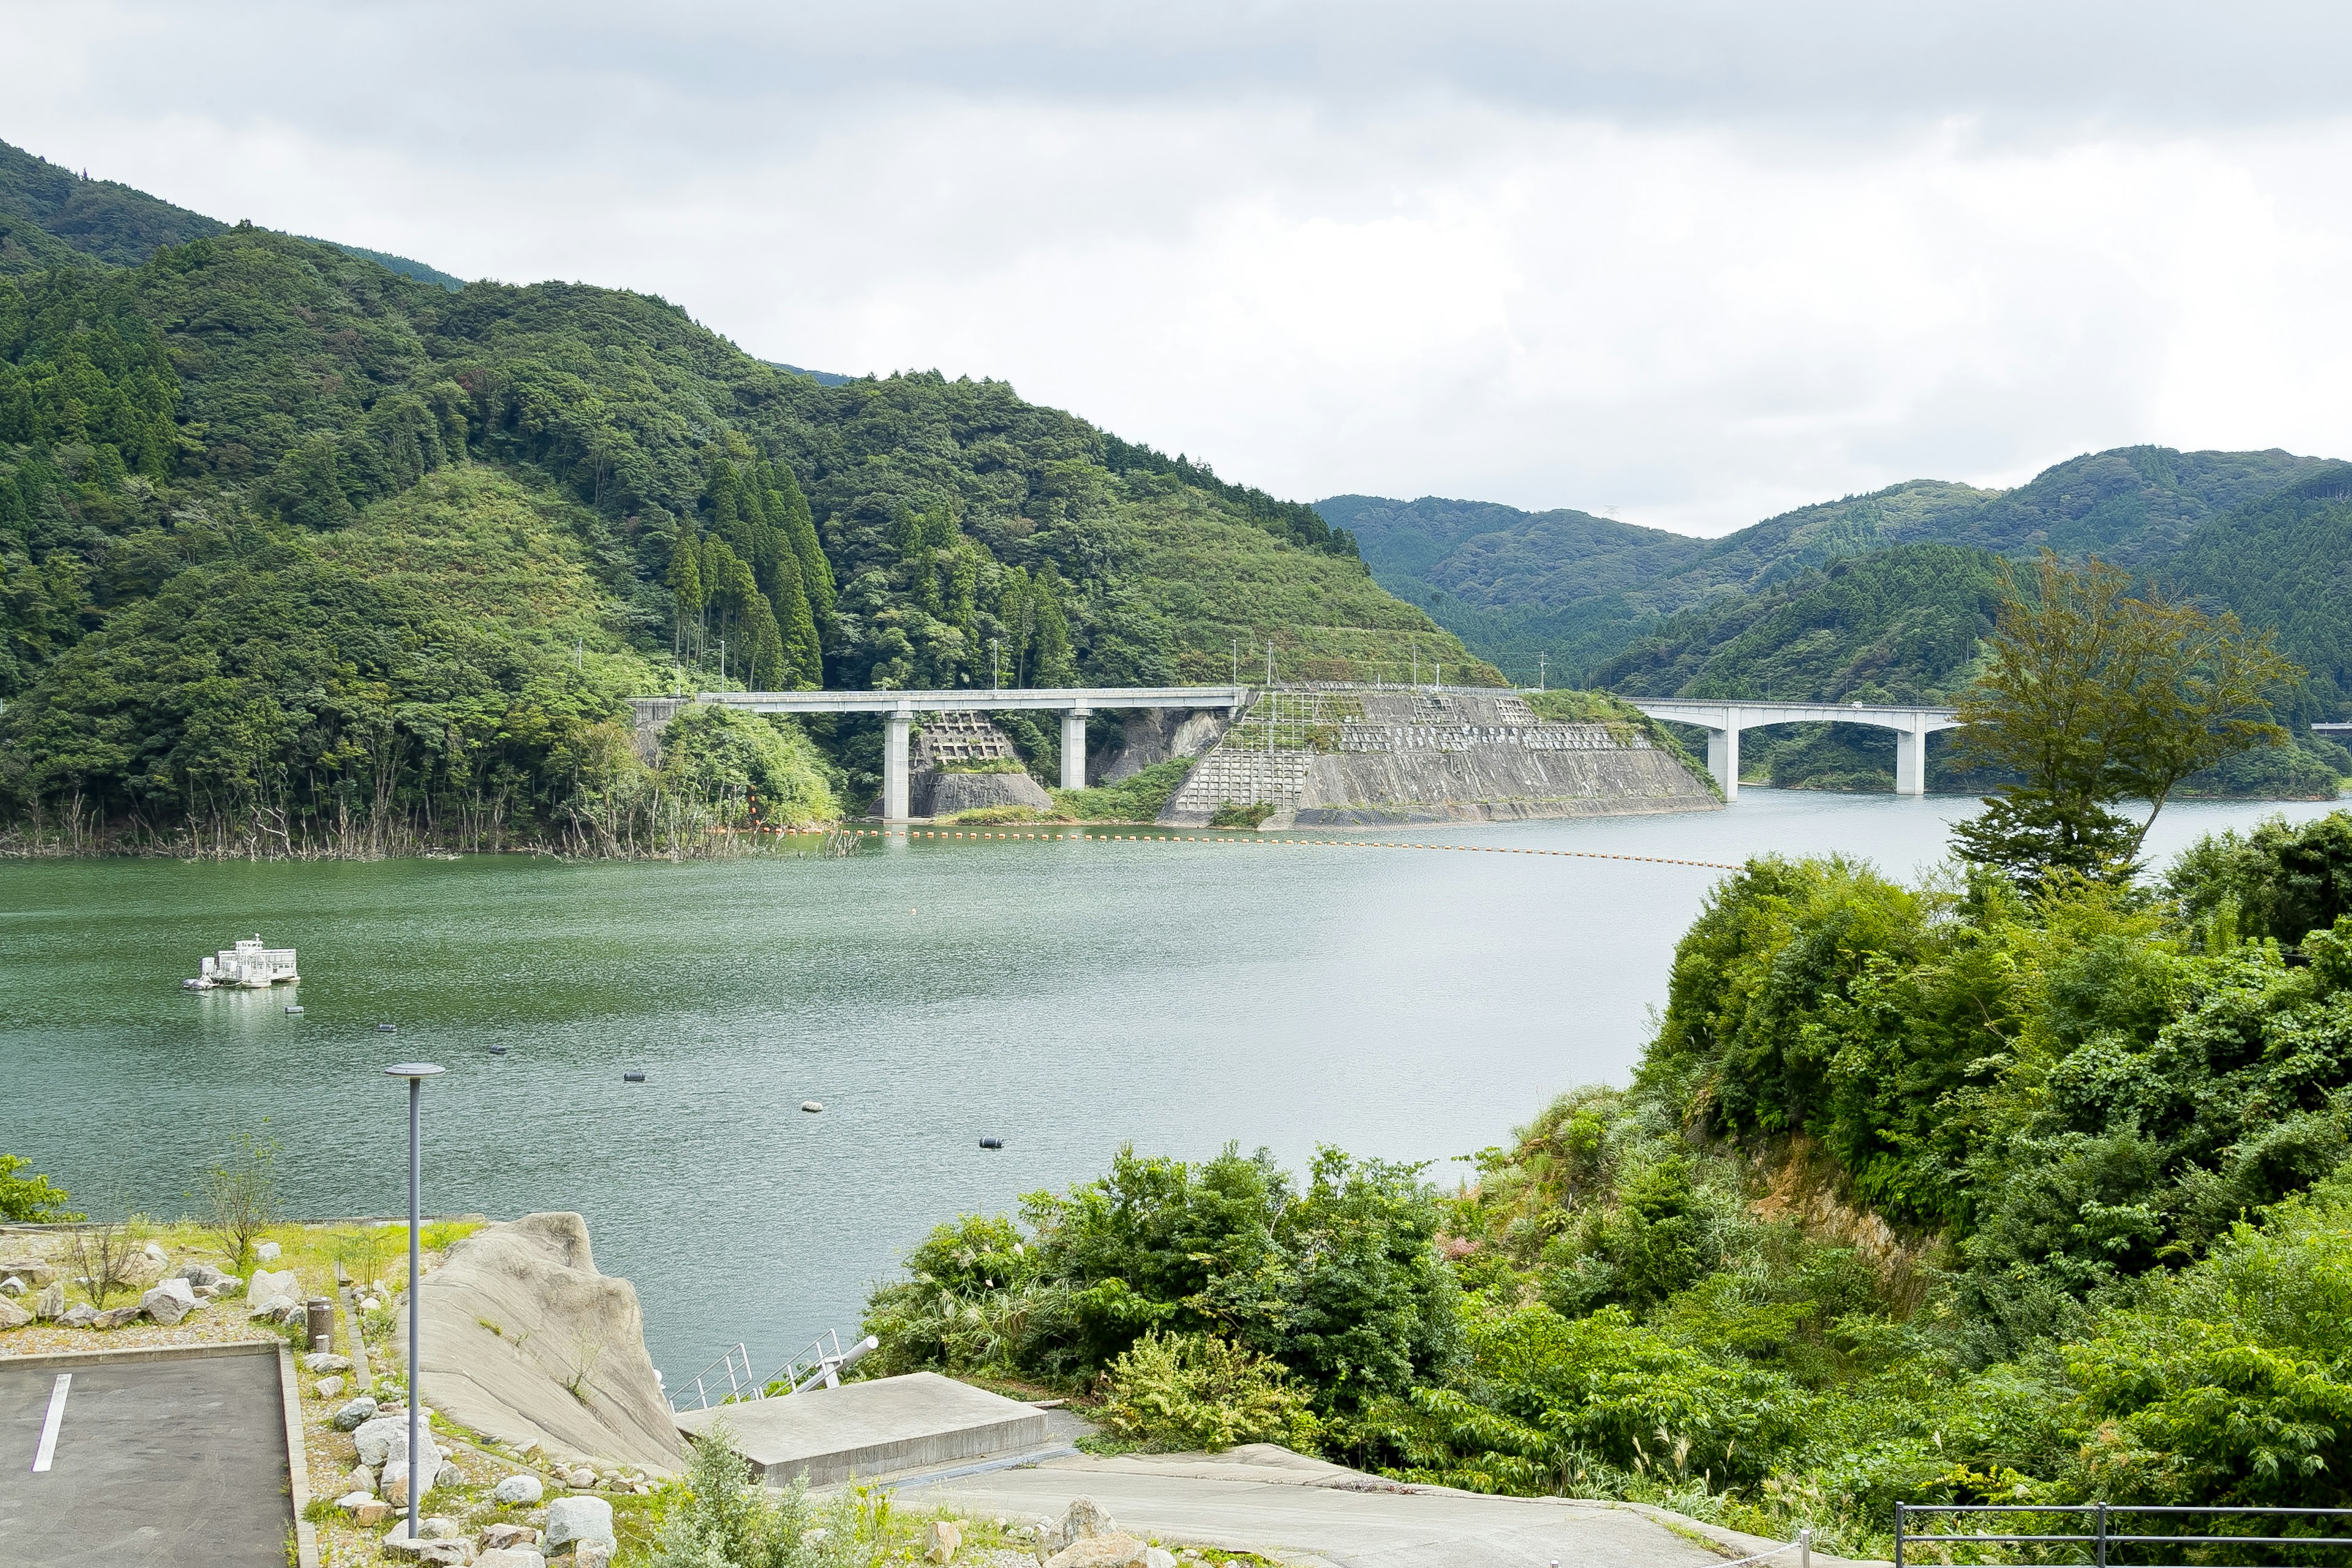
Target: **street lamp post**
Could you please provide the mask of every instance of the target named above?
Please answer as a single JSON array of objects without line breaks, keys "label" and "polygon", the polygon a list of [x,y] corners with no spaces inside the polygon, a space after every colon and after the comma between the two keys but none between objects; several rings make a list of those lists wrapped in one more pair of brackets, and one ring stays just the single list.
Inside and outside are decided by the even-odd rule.
[{"label": "street lamp post", "polygon": [[387,1067],[385,1075],[408,1079],[409,1215],[408,1357],[407,1399],[408,1430],[407,1538],[412,1542],[417,1541],[424,1468],[421,1462],[420,1257],[421,1197],[419,1101],[422,1080],[446,1070],[436,1064],[412,1062]]}]

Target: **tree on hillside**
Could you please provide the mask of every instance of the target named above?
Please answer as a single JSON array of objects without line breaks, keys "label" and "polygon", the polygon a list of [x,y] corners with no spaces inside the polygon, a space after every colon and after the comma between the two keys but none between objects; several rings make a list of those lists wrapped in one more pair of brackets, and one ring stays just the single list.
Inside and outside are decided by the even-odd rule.
[{"label": "tree on hillside", "polygon": [[[1962,758],[2016,777],[1954,833],[1962,858],[2008,869],[2032,886],[2053,871],[2118,880],[2135,872],[2140,846],[2172,790],[2186,777],[2240,752],[2286,738],[2270,717],[2265,697],[2304,672],[2274,650],[2271,633],[2250,634],[2231,613],[2216,616],[2154,593],[2135,598],[2130,574],[2095,560],[2070,569],[2046,550],[2036,563],[2030,597],[2004,568],[2003,596],[1987,668],[1960,705]],[[2112,808],[2123,801],[2146,801],[2147,816],[2137,823]]]}]

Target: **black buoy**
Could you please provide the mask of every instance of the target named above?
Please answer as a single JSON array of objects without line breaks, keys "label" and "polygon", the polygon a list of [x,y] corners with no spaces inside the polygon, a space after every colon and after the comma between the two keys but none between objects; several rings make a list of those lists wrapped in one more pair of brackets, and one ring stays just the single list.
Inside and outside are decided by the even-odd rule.
[{"label": "black buoy", "polygon": [[489,1054],[501,1057],[508,1054],[509,1047],[502,1044],[496,1044],[488,1047]]},{"label": "black buoy", "polygon": [[622,1074],[624,1082],[641,1083],[646,1082],[646,1075],[643,1070],[626,1070]]},{"label": "black buoy", "polygon": [[378,1032],[390,1034],[396,1032],[397,1025],[393,1023],[380,1023],[377,1026]]},{"label": "black buoy", "polygon": [[1003,1147],[1003,1141],[997,1138],[983,1137],[979,1140],[979,1146],[984,1150],[1000,1150]]}]

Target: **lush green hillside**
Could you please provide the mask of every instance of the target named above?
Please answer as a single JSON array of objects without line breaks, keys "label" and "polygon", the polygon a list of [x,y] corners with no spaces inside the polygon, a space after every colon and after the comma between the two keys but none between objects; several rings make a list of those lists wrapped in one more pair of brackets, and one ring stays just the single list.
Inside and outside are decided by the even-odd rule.
[{"label": "lush green hillside", "polygon": [[1481,503],[1425,500],[1409,504],[1349,495],[1318,503],[1327,515],[1356,530],[1381,582],[1464,636],[1474,648],[1516,672],[1543,653],[1556,668],[1589,674],[1638,642],[1673,634],[1659,618],[1687,616],[1777,586],[1811,567],[1899,544],[1940,542],[2016,557],[2047,545],[2070,558],[2091,554],[2147,571],[2175,557],[2208,521],[2315,471],[2322,460],[2281,452],[2188,453],[2134,447],[2069,459],[2011,491],[1922,479],[1786,512],[1716,541],[1700,541],[1565,511],[1531,514]]},{"label": "lush green hillside", "polygon": [[157,248],[222,231],[223,224],[111,181],[89,179],[0,142],[0,275],[18,274],[55,267],[100,263],[129,267],[145,261]]},{"label": "lush green hillside", "polygon": [[[278,844],[344,842],[355,810],[376,843],[444,833],[587,834],[588,773],[620,769],[606,725],[622,693],[672,685],[897,686],[1161,682],[1262,668],[1269,642],[1284,677],[1389,674],[1420,653],[1467,679],[1493,679],[1450,637],[1368,578],[1349,538],[1313,513],[1022,401],[1005,384],[915,375],[826,383],[753,360],[660,299],[572,285],[442,287],[335,247],[240,226],[163,248],[134,268],[84,263],[0,282],[0,782],[15,817],[166,838],[193,821],[221,843],[276,821]],[[855,802],[871,791],[877,737],[847,721],[818,729],[831,783]],[[1051,770],[1059,737],[1045,724],[1021,729],[1035,767]]]},{"label": "lush green hillside", "polygon": [[1197,1164],[1125,1149],[1099,1180],[1027,1197],[1020,1214],[943,1222],[868,1299],[876,1369],[1014,1377],[1103,1395],[1104,1415],[1127,1439],[1166,1449],[1279,1440],[1415,1482],[1502,1493],[1635,1500],[1864,1560],[1888,1554],[1896,1502],[2341,1509],[2352,1503],[2352,816],[2202,843],[2152,898],[2076,885],[2027,901],[1996,874],[1901,887],[1849,860],[1758,858],[1717,884],[1675,951],[1664,1010],[1631,1088],[1588,1086],[1555,1099],[1450,1193],[1402,1168],[1324,1149],[1299,1177],[1234,1148]]}]

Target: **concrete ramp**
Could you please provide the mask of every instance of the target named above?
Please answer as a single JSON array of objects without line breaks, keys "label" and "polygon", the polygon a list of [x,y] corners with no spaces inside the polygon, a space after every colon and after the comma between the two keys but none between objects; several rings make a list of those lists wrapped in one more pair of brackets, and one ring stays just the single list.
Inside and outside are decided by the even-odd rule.
[{"label": "concrete ramp", "polygon": [[677,1415],[677,1426],[691,1438],[720,1426],[764,1481],[782,1486],[802,1477],[813,1487],[935,1469],[1033,1451],[1046,1443],[1047,1416],[1040,1410],[934,1373],[919,1373]]}]

